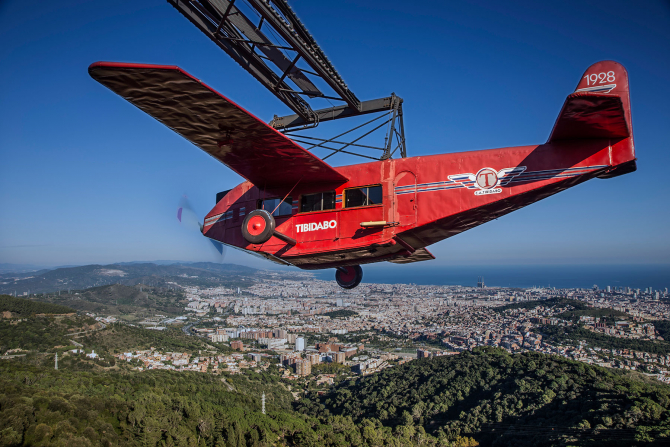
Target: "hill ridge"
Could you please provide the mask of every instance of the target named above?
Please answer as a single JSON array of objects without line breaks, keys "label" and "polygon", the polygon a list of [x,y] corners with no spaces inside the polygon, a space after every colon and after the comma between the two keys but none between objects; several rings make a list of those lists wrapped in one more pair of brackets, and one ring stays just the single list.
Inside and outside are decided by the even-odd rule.
[{"label": "hill ridge", "polygon": [[[670,435],[670,387],[640,374],[607,369],[570,360],[557,356],[531,352],[512,355],[499,348],[478,348],[456,355],[417,360],[352,381],[341,383],[323,396],[301,401],[302,410],[319,414],[352,417],[357,424],[372,419],[395,430],[422,430],[437,437],[452,440],[458,435],[466,434],[484,445],[502,445],[531,446],[547,443],[558,446],[578,439],[580,445],[606,443],[610,445],[629,445],[647,431],[651,438]],[[549,430],[542,428],[548,425],[564,428]]]},{"label": "hill ridge", "polygon": [[90,264],[82,266],[58,268],[20,273],[8,273],[0,274],[0,293],[21,295],[25,294],[50,293],[66,290],[80,290],[115,283],[127,285],[134,285],[140,283],[151,283],[155,285],[164,285],[172,278],[179,277],[183,282],[183,277],[192,278],[184,282],[195,285],[216,286],[226,283],[233,285],[242,277],[250,278],[258,276],[260,271],[254,268],[235,264],[221,264],[206,262],[185,263],[161,265],[151,263],[95,264]]}]

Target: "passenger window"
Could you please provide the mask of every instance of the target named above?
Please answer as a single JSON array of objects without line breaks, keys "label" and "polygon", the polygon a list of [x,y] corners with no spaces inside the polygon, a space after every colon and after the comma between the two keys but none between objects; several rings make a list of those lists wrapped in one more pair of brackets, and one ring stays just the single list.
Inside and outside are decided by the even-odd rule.
[{"label": "passenger window", "polygon": [[305,212],[326,210],[335,209],[335,191],[329,191],[320,193],[303,195],[302,194],[300,206],[300,212]]},{"label": "passenger window", "polygon": [[345,197],[345,208],[365,206],[373,205],[382,203],[382,185],[376,185],[374,186],[369,186],[358,188],[347,189],[344,191]]},{"label": "passenger window", "polygon": [[276,198],[260,200],[258,202],[258,209],[264,209],[271,213],[275,217],[279,216],[292,215],[292,197],[288,197],[282,202],[282,198]]}]

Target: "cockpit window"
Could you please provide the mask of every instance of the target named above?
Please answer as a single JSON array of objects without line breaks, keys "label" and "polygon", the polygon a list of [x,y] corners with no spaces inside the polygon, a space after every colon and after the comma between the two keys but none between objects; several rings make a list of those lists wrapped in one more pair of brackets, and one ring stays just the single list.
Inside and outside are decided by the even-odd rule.
[{"label": "cockpit window", "polygon": [[347,208],[365,206],[380,204],[382,203],[382,185],[372,185],[374,186],[369,186],[347,189],[343,192],[345,196],[344,207]]},{"label": "cockpit window", "polygon": [[282,198],[275,198],[260,200],[258,202],[258,209],[264,209],[271,213],[274,217],[281,216],[292,215],[292,197],[287,197],[282,203]]},{"label": "cockpit window", "polygon": [[300,212],[305,212],[326,210],[335,209],[335,191],[329,191],[320,193],[301,195]]}]

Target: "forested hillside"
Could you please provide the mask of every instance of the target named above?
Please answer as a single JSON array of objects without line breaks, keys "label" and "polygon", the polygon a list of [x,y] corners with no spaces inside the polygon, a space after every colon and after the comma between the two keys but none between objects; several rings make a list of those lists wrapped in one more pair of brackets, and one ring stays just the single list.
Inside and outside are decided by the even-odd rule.
[{"label": "forested hillside", "polygon": [[[54,371],[19,363],[0,362],[0,445],[56,445],[60,446],[123,445],[151,446],[160,445],[215,445],[219,446],[272,445],[278,438],[301,439],[303,432],[313,433],[312,425],[319,422],[293,414],[290,409],[291,395],[280,385],[266,377],[229,379],[198,373],[173,374],[162,371],[128,374],[105,372],[84,372]],[[268,416],[263,416],[260,411],[260,395],[264,390],[267,395]]]},{"label": "forested hillside", "polygon": [[351,416],[357,423],[370,420],[393,428],[394,432],[416,437],[425,431],[443,440],[455,439],[458,435],[471,437],[483,445],[533,446],[542,445],[645,445],[652,441],[659,443],[670,439],[670,387],[635,373],[622,373],[539,353],[511,354],[499,349],[485,348],[456,355],[419,360],[353,381],[345,382],[324,396],[310,401],[303,399],[300,404],[304,410],[315,414]]},{"label": "forested hillside", "polygon": [[[179,327],[170,327],[163,331],[156,331],[130,326],[120,323],[103,325],[84,315],[78,315],[74,309],[63,306],[0,295],[0,311],[3,318],[0,318],[0,355],[9,351],[53,353],[75,348],[73,342],[78,342],[108,358],[113,354],[130,350],[154,348],[165,351],[193,352],[215,348],[220,352],[227,352],[231,349],[224,344],[214,343],[214,347],[206,339],[186,335]],[[69,359],[63,356],[61,362],[67,363]]]},{"label": "forested hillside", "polygon": [[63,306],[0,295],[0,354],[5,354],[9,351],[20,351],[53,352],[56,346],[67,347],[71,345],[71,339],[66,335],[76,332],[91,330],[100,326],[91,318],[77,315],[74,309]]},{"label": "forested hillside", "polygon": [[[0,445],[6,446],[196,446],[231,447],[291,446],[319,447],[370,446],[415,446],[418,439],[395,435],[390,429],[368,421],[356,425],[350,417],[336,416],[321,418],[294,411],[292,407],[293,396],[273,373],[248,373],[242,376],[217,376],[192,372],[173,373],[166,371],[126,372],[102,371],[71,371],[37,367],[24,362],[0,360]],[[435,439],[426,436],[421,440],[424,446],[437,445]],[[261,393],[266,393],[266,415],[261,412]],[[463,447],[471,444],[454,444]]]},{"label": "forested hillside", "polygon": [[59,294],[41,295],[35,298],[42,300],[71,307],[79,311],[88,312],[104,315],[139,315],[152,316],[157,313],[169,316],[181,315],[187,302],[180,289],[171,289],[163,287],[153,287],[139,284],[134,286],[128,286],[120,284],[113,284],[75,291],[69,293],[63,292]]},{"label": "forested hillside", "polygon": [[67,314],[77,312],[70,307],[47,303],[32,301],[20,298],[16,298],[6,295],[0,295],[0,313],[10,312],[8,314],[4,314],[5,318],[18,317],[28,317],[37,314]]},{"label": "forested hillside", "polygon": [[[141,372],[113,369],[81,370],[38,366],[26,360],[0,360],[0,445],[85,446],[100,445],[289,446],[459,446],[614,445],[627,446],[664,445],[670,434],[668,415],[670,388],[638,375],[626,375],[541,354],[509,354],[499,350],[488,349],[447,357],[419,360],[357,380],[343,383],[321,398],[303,399],[295,405],[287,386],[272,370],[259,374],[250,371],[240,376],[214,375],[191,372],[147,371]],[[260,395],[266,393],[267,415],[261,414]]]},{"label": "forested hillside", "polygon": [[[161,351],[195,352],[207,349],[211,342],[203,338],[185,335],[180,328],[170,327],[163,331],[157,331],[128,326],[120,323],[107,325],[105,329],[93,332],[79,340],[86,345],[101,352],[109,352],[113,354],[133,350],[141,350],[153,347]],[[222,344],[215,343],[218,350],[231,351]]]}]

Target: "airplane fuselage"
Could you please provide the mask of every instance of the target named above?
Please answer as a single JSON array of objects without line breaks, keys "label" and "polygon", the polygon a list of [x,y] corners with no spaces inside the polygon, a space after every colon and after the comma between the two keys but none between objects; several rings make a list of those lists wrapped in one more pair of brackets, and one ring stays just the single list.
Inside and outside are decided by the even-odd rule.
[{"label": "airplane fuselage", "polygon": [[[270,194],[246,181],[230,190],[206,216],[203,232],[205,236],[244,250],[257,253],[279,262],[286,262],[304,269],[319,269],[384,261],[401,262],[415,256],[432,256],[419,250],[590,179],[611,177],[635,170],[635,157],[632,138],[569,140],[534,146],[526,146],[394,159],[334,168],[349,180],[335,188],[321,189],[313,183],[304,188],[298,181],[287,195]],[[275,237],[262,244],[250,244],[242,236],[241,227],[245,214],[263,207],[275,216],[277,231],[296,240],[295,246]],[[314,202],[320,198],[327,209],[314,210]],[[368,204],[361,196],[376,196]],[[286,197],[285,204],[276,209],[277,204]]]}]

